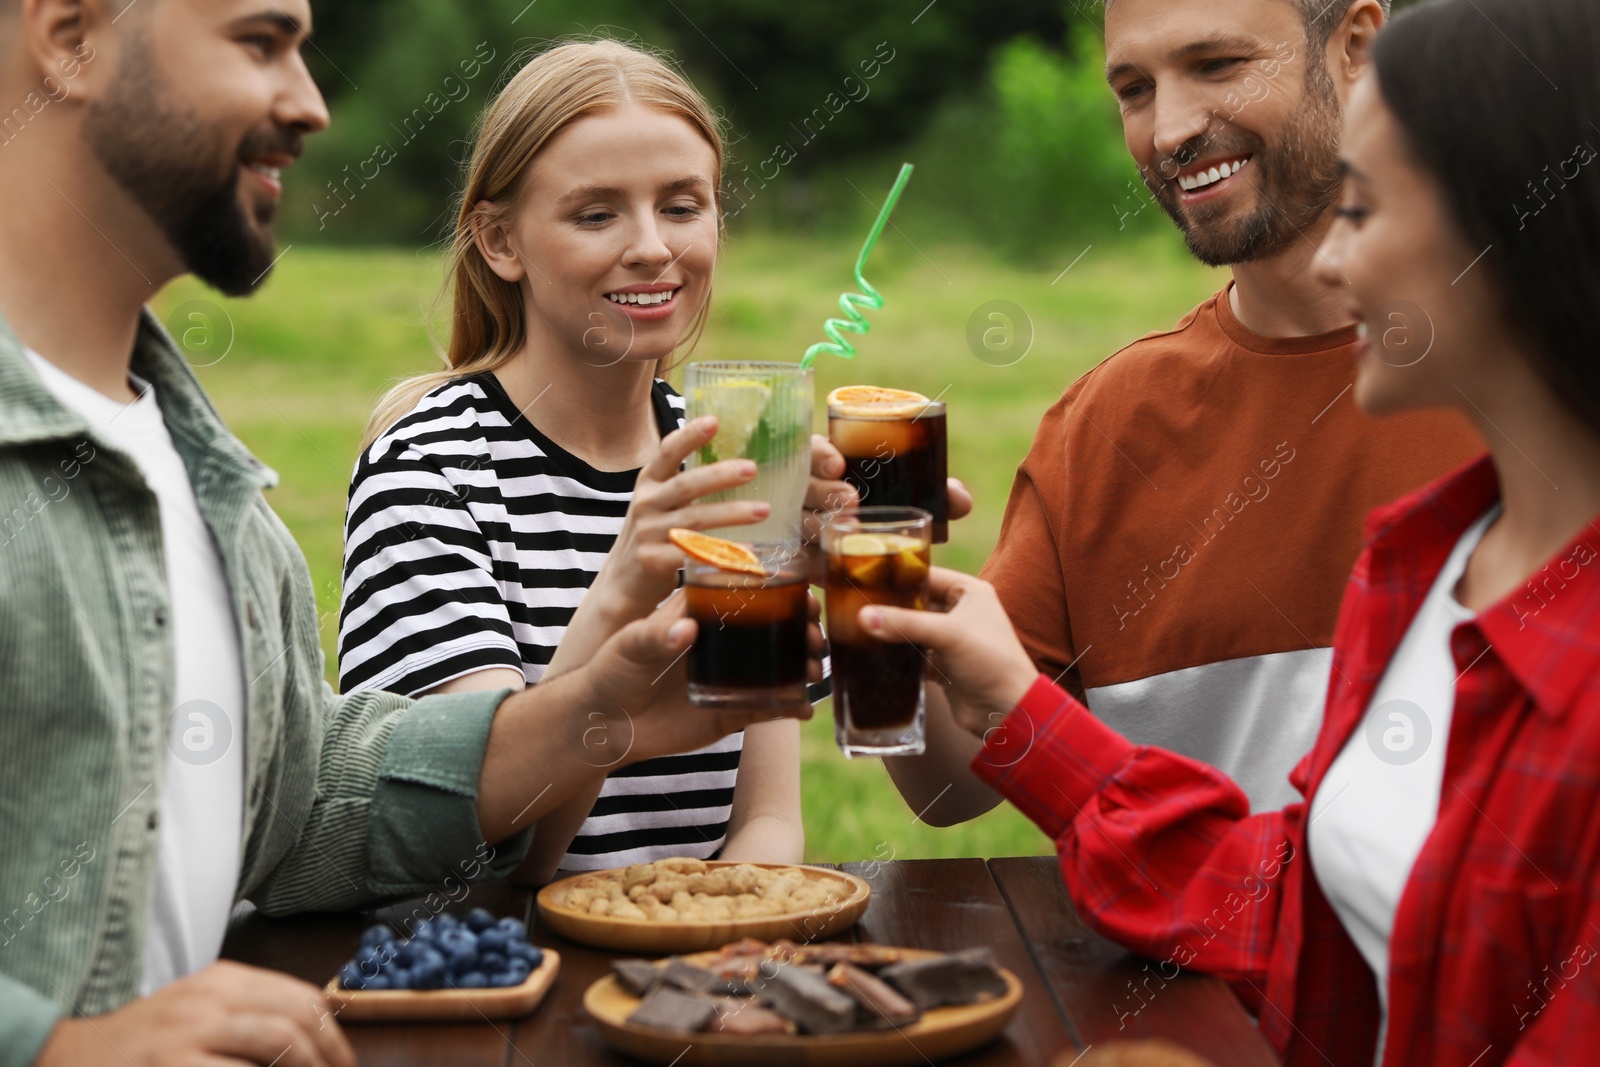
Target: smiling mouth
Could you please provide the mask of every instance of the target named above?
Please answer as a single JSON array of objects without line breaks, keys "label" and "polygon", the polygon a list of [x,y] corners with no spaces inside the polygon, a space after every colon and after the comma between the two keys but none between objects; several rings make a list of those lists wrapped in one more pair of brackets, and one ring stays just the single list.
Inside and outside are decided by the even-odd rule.
[{"label": "smiling mouth", "polygon": [[622,305],[647,307],[667,303],[681,291],[681,287],[654,293],[605,293],[606,298],[611,301]]},{"label": "smiling mouth", "polygon": [[1197,192],[1220,182],[1236,174],[1252,160],[1253,156],[1245,156],[1214,165],[1207,169],[1190,175],[1180,174],[1175,180],[1182,190],[1187,193]]}]

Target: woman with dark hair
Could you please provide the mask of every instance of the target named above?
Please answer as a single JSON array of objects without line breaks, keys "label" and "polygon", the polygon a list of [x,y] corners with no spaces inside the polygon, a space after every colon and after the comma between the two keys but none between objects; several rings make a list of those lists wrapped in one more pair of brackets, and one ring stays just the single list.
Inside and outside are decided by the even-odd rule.
[{"label": "woman with dark hair", "polygon": [[[1347,109],[1341,218],[1323,246],[1319,272],[1369,328],[1354,397],[1372,415],[1426,407],[1455,407],[1476,422],[1491,454],[1369,517],[1368,543],[1348,586],[1335,643],[1326,711],[1318,742],[1290,778],[1305,799],[1280,811],[1251,813],[1244,793],[1222,773],[1171,752],[1130,744],[1034,669],[985,582],[947,571],[934,572],[945,614],[864,608],[861,625],[888,640],[912,640],[933,650],[959,722],[986,740],[973,768],[1054,837],[1075,904],[1101,931],[1161,963],[1145,969],[1150,993],[1185,965],[1224,976],[1259,1014],[1262,1030],[1289,1064],[1491,1065],[1589,1063],[1600,1042],[1600,337],[1600,73],[1600,5],[1593,0],[1439,0],[1402,16],[1377,41],[1374,66]],[[1124,1016],[1140,1011],[1143,991],[1119,1007]]]}]

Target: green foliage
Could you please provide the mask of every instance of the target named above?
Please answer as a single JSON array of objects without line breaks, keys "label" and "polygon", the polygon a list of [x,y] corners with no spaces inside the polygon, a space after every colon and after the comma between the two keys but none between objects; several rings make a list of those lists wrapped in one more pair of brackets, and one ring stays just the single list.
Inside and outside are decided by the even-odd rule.
[{"label": "green foliage", "polygon": [[1096,35],[1077,34],[1064,53],[1020,37],[996,50],[987,93],[978,99],[950,101],[912,154],[920,162],[918,198],[910,198],[905,225],[922,234],[937,226],[992,245],[1012,259],[1039,262],[1114,234],[1149,235],[1167,224],[1139,177],[1124,146],[1116,103],[1104,83],[1104,45]]},{"label": "green foliage", "polygon": [[920,131],[937,100],[981,86],[991,47],[1024,33],[1059,42],[1066,26],[1059,0],[1010,0],[997,11],[979,0],[940,0],[919,14],[900,5],[862,5],[851,0],[814,0],[804,5],[776,5],[767,0],[680,0],[666,5],[638,0],[481,0],[446,5],[427,0],[343,0],[338,9],[319,10],[319,43],[309,56],[335,116],[332,129],[314,138],[287,192],[279,228],[288,241],[417,245],[440,237],[482,107],[531,52],[564,37],[603,34],[669,51],[730,122],[730,186],[762,190],[782,170],[778,185],[804,188],[806,176],[907,141]]}]

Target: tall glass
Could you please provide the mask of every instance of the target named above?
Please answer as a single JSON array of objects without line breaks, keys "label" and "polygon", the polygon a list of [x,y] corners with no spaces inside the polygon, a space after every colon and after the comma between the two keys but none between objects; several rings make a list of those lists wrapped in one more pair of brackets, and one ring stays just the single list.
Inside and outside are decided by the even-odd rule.
[{"label": "tall glass", "polygon": [[836,738],[846,757],[921,754],[925,748],[925,653],[914,644],[881,642],[858,626],[859,611],[868,604],[925,610],[928,603],[932,515],[918,508],[870,506],[844,510],[830,517],[820,534],[825,561],[825,607],[831,662]]},{"label": "tall glass", "polygon": [[809,594],[808,564],[805,555],[761,544],[754,549],[769,571],[765,577],[726,571],[690,557],[686,567],[687,614],[698,623],[698,636],[687,657],[688,695],[693,705],[730,710],[768,710],[801,704],[806,698],[807,641]]},{"label": "tall glass", "polygon": [[861,504],[921,507],[933,514],[932,543],[943,544],[948,538],[946,404],[940,400],[896,403],[829,404],[829,438],[846,460],[844,479],[856,488]]},{"label": "tall glass", "polygon": [[791,362],[698,362],[687,366],[685,384],[688,418],[716,415],[720,423],[716,437],[691,458],[691,466],[744,457],[757,463],[757,477],[747,485],[705,498],[711,500],[764,500],[772,506],[770,516],[759,524],[705,531],[715,536],[798,548],[802,538],[802,510],[809,477],[814,385],[812,371]]}]

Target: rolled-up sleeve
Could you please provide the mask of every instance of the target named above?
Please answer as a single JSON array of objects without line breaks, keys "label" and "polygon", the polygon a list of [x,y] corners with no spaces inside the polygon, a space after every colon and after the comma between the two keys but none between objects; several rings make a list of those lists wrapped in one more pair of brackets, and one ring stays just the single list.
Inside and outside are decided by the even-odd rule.
[{"label": "rolled-up sleeve", "polygon": [[494,847],[486,860],[477,813],[477,787],[493,717],[510,690],[456,694],[425,698],[410,707],[392,731],[379,770],[370,813],[368,839],[372,888],[388,895],[438,887],[440,875],[482,863],[486,871],[478,877],[505,877],[519,864],[531,841],[531,827]]}]

